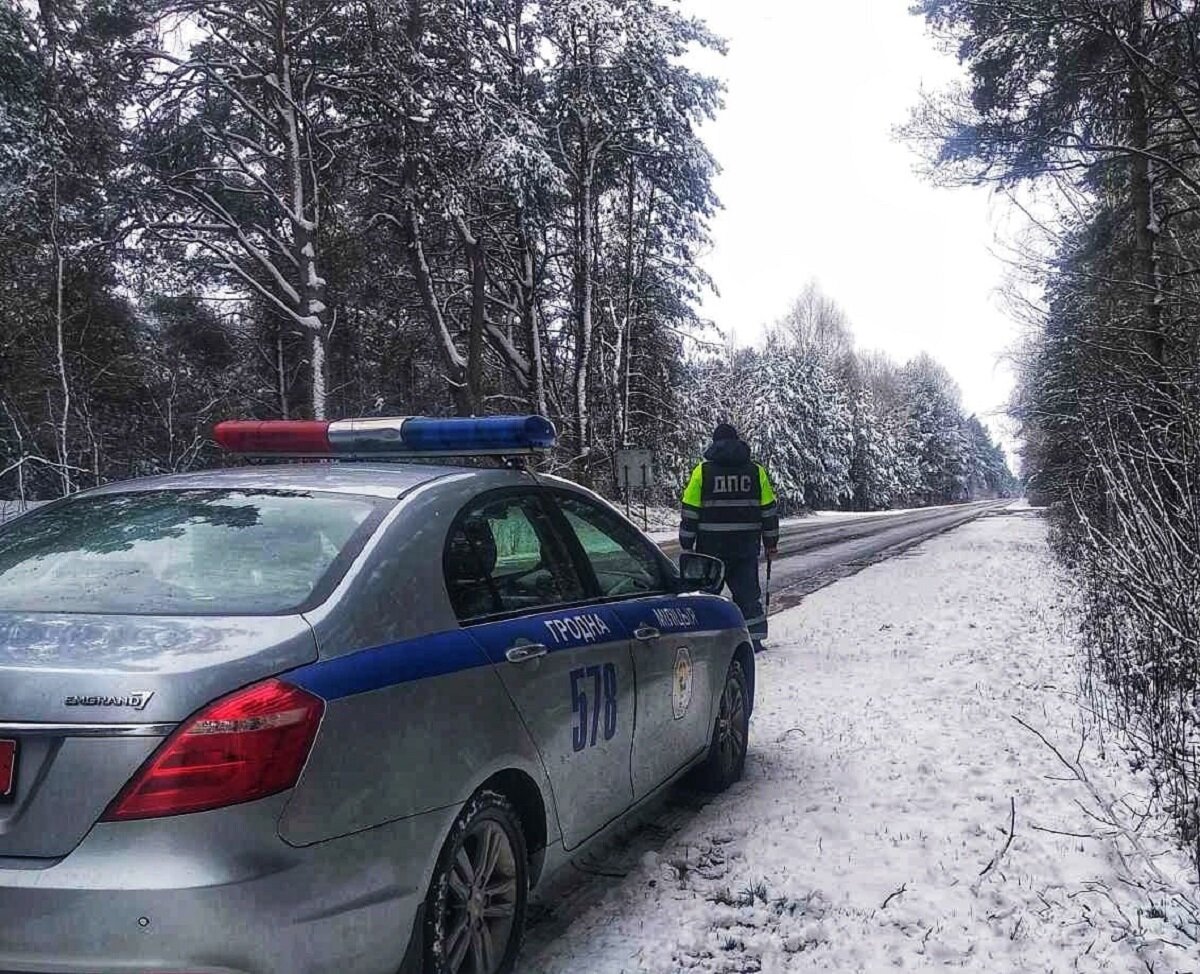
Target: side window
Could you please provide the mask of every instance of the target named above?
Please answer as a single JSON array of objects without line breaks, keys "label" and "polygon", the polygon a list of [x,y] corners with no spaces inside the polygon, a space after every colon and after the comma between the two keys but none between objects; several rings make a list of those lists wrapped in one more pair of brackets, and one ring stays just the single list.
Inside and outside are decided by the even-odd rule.
[{"label": "side window", "polygon": [[447,544],[444,561],[444,573],[450,599],[459,620],[465,621],[502,613],[533,612],[556,605],[580,601],[586,597],[579,575],[556,537],[542,503],[534,496],[508,495],[475,501],[458,516]]},{"label": "side window", "polygon": [[581,497],[559,493],[556,498],[561,510],[580,543],[593,569],[603,596],[612,597],[660,592],[665,590],[660,563],[642,536],[612,512]]}]

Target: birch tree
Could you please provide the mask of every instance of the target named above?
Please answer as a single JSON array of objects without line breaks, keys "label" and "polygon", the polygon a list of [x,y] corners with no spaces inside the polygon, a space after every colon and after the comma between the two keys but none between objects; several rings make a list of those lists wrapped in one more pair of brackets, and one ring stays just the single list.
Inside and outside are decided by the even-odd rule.
[{"label": "birch tree", "polygon": [[160,11],[165,28],[199,36],[185,51],[164,46],[144,52],[152,66],[142,90],[142,153],[158,191],[147,205],[147,224],[159,241],[182,246],[186,254],[206,260],[225,285],[263,302],[293,331],[303,336],[309,346],[310,404],[313,417],[324,418],[327,410],[327,347],[338,317],[327,290],[326,224],[333,216],[343,151],[351,132],[341,108],[351,59],[364,26],[351,4],[270,0],[236,3],[219,0],[178,0]]}]

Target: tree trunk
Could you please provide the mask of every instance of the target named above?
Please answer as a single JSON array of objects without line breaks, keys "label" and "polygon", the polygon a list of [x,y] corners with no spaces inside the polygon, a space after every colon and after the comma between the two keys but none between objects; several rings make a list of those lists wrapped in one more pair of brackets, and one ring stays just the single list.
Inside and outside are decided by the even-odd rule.
[{"label": "tree trunk", "polygon": [[277,331],[276,340],[276,359],[275,363],[280,414],[282,419],[290,419],[290,412],[283,330],[281,326]]},{"label": "tree trunk", "polygon": [[18,459],[15,468],[17,483],[17,497],[20,511],[24,509],[26,498],[24,468],[28,455],[25,449],[24,437],[16,417],[9,408],[7,402],[0,398],[0,406],[4,411],[13,430],[17,443],[17,455]]},{"label": "tree trunk", "polygon": [[455,223],[468,260],[471,285],[471,307],[468,331],[468,349],[465,376],[468,399],[474,412],[482,398],[484,335],[486,323],[486,279],[487,271],[485,250],[481,238],[472,233],[465,219],[461,215],[455,217]]},{"label": "tree trunk", "polygon": [[482,242],[477,240],[469,252],[471,267],[472,291],[472,303],[468,344],[467,384],[469,397],[473,405],[478,409],[478,403],[482,400],[484,333],[486,310],[486,259]]},{"label": "tree trunk", "polygon": [[[1153,168],[1147,153],[1152,151],[1152,128],[1146,80],[1135,65],[1131,69],[1129,101],[1132,145],[1138,152],[1131,157],[1131,182],[1135,227],[1135,242],[1139,265],[1139,273],[1145,293],[1146,322],[1145,347],[1152,360],[1160,366],[1164,363],[1165,345],[1162,320],[1163,295],[1159,264],[1159,217],[1156,211]],[[1139,54],[1146,53],[1146,5],[1152,0],[1132,0],[1131,9],[1130,48]]]},{"label": "tree trunk", "polygon": [[404,227],[411,269],[416,282],[423,309],[429,321],[442,356],[451,393],[458,416],[470,416],[475,414],[475,407],[467,380],[467,362],[455,346],[436,295],[431,271],[425,256],[420,231],[420,220],[413,200],[409,198],[406,202]]},{"label": "tree trunk", "polygon": [[60,238],[60,219],[61,215],[58,175],[56,171],[53,175],[53,196],[50,229],[50,233],[55,265],[55,276],[54,315],[57,371],[62,395],[62,411],[57,431],[60,481],[64,496],[75,491],[70,471],[69,436],[69,423],[72,406],[70,383],[65,354],[64,287],[65,260]]},{"label": "tree trunk", "polygon": [[319,330],[313,330],[311,337],[311,364],[312,410],[314,419],[322,420],[327,418],[327,400],[326,361],[327,357],[326,338],[325,334]]},{"label": "tree trunk", "polygon": [[634,267],[636,185],[637,177],[634,162],[630,161],[628,169],[628,180],[626,204],[626,236],[625,295],[622,332],[618,346],[616,366],[619,371],[619,381],[615,383],[620,397],[616,414],[621,445],[628,445],[630,436],[629,419],[629,395],[633,340],[635,292]]},{"label": "tree trunk", "polygon": [[324,299],[326,281],[318,272],[317,249],[319,233],[319,196],[314,174],[312,186],[305,174],[305,159],[311,160],[311,146],[305,146],[307,135],[302,135],[296,104],[297,96],[293,88],[291,54],[287,32],[287,7],[280,3],[275,32],[277,81],[277,114],[286,136],[284,153],[289,183],[293,256],[299,275],[297,314],[304,329],[309,332],[312,350],[310,365],[311,402],[313,419],[325,419],[327,406],[326,357],[328,336],[327,309]]},{"label": "tree trunk", "polygon": [[576,420],[576,442],[577,461],[581,474],[586,469],[590,451],[589,407],[588,397],[593,333],[593,247],[594,225],[592,162],[592,153],[589,146],[584,153],[583,171],[578,202],[577,274],[578,316],[574,391]]},{"label": "tree trunk", "polygon": [[526,235],[523,213],[518,218],[519,233],[522,250],[521,307],[522,313],[522,324],[528,338],[530,350],[530,377],[533,394],[533,403],[539,415],[548,416],[544,367],[540,327],[537,303],[535,268],[536,264],[532,241]]},{"label": "tree trunk", "polygon": [[[521,250],[521,279],[519,284],[522,327],[528,340],[530,353],[529,372],[533,406],[539,415],[549,417],[538,307],[535,246],[528,231],[525,208],[519,203],[517,210],[517,224],[518,240]],[[518,105],[521,110],[528,110],[528,87],[525,76],[526,66],[524,60],[525,47],[523,41],[525,0],[513,0],[513,51],[522,52],[521,58],[513,58],[510,78],[513,90],[519,93]]]},{"label": "tree trunk", "polygon": [[[62,208],[60,198],[60,184],[57,158],[51,174],[52,188],[51,211],[49,215],[49,233],[54,265],[53,319],[55,334],[56,366],[62,397],[62,411],[56,432],[56,450],[58,454],[60,483],[63,495],[71,494],[75,487],[70,473],[69,450],[69,424],[72,407],[70,383],[65,354],[64,286],[65,258],[61,235]],[[49,0],[41,0],[38,6],[49,49],[49,69],[46,76],[46,110],[43,124],[45,133],[49,136],[56,123],[59,99],[58,51],[59,45],[57,11]]]}]

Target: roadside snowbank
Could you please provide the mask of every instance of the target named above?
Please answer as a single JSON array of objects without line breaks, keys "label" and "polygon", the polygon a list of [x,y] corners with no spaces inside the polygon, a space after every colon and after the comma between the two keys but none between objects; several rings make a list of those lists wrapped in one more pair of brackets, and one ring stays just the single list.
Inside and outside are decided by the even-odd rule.
[{"label": "roadside snowbank", "polygon": [[[674,526],[654,531],[648,532],[648,537],[657,544],[662,544],[676,541],[678,537],[678,526],[679,516],[677,511],[674,516]],[[782,528],[801,523],[815,524],[812,514],[794,517],[782,518],[780,522]],[[635,517],[635,523],[638,523]]]},{"label": "roadside snowbank", "polygon": [[949,510],[962,505],[956,504],[950,505],[939,505],[915,508],[894,508],[885,510],[857,512],[837,511],[818,511],[810,513],[805,519],[811,522],[834,522],[888,517],[919,512],[931,512],[941,510]]},{"label": "roadside snowbank", "polygon": [[23,502],[12,500],[0,499],[0,524],[21,514],[47,503],[43,501],[29,501]]},{"label": "roadside snowbank", "polygon": [[[771,651],[760,658],[759,697],[746,780],[708,806],[551,943],[537,946],[519,967],[526,973],[861,971],[950,968],[986,972],[1200,972],[1200,951],[1176,927],[1187,920],[1169,891],[1195,896],[1185,859],[1156,837],[1152,820],[1133,841],[1113,826],[1136,823],[1146,789],[1080,712],[1065,588],[1046,552],[1044,522],[1028,510],[982,519],[829,587],[774,620]],[[1085,772],[1091,787],[1079,781],[1035,731]]]},{"label": "roadside snowbank", "polygon": [[[880,511],[859,512],[819,511],[781,519],[781,525],[785,527],[801,523],[815,527],[826,524],[859,520],[879,519],[920,512],[932,512],[940,510],[950,510],[961,505],[942,505],[919,508],[899,508]],[[648,536],[659,545],[677,539],[679,513],[676,509],[656,508],[651,510]],[[632,519],[637,525],[642,526],[641,512],[634,510]]]}]

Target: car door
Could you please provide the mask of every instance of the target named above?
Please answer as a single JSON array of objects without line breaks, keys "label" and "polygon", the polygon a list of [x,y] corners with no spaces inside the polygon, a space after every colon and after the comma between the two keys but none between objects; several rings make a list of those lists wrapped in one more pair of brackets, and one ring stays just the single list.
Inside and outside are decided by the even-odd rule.
[{"label": "car door", "polygon": [[662,784],[704,750],[710,740],[713,681],[724,674],[714,674],[714,640],[696,636],[702,626],[696,609],[688,605],[689,597],[675,594],[673,582],[652,543],[614,510],[583,495],[556,491],[555,500],[597,584],[601,598],[630,634],[637,688],[637,712],[633,745],[632,774],[635,800],[641,798]]},{"label": "car door", "polygon": [[613,609],[590,603],[588,588],[540,489],[517,489],[482,494],[461,511],[450,531],[445,560],[446,585],[460,622],[490,658],[541,755],[554,795],[565,847],[574,848],[628,808],[632,802],[630,766],[635,708],[635,683],[629,639]]}]

